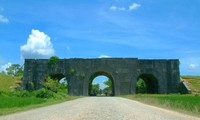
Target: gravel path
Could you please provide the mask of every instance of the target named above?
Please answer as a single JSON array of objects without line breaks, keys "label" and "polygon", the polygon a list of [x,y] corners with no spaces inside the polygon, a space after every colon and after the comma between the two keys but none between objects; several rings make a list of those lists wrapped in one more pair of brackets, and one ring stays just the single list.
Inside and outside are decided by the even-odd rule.
[{"label": "gravel path", "polygon": [[0,120],[200,120],[200,118],[198,118],[179,113],[163,109],[156,107],[151,106],[135,101],[122,98],[114,97],[87,97],[83,98],[70,101],[59,104],[49,106],[32,110],[27,111],[0,117]]}]

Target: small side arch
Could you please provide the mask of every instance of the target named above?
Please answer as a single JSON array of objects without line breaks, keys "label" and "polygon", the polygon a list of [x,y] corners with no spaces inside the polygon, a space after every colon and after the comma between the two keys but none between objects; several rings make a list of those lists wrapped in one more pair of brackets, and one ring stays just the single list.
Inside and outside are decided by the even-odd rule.
[{"label": "small side arch", "polygon": [[[154,74],[148,73],[142,73],[144,74],[140,74],[137,78],[136,85],[135,83],[136,87],[135,85],[136,89],[136,93],[140,93],[153,94],[157,94],[158,92],[159,87],[158,84],[158,80],[155,76]],[[137,82],[141,82],[142,81],[144,86],[142,87],[144,88],[138,88],[137,84],[139,83]],[[138,90],[140,89],[145,89],[143,90]]]},{"label": "small side arch", "polygon": [[69,80],[66,78],[68,77],[63,74],[58,72],[53,73],[53,72],[49,74],[46,74],[44,81],[46,81],[47,77],[51,77],[50,78],[57,81],[59,85],[59,88],[63,88],[61,89],[63,90],[67,93],[65,94],[68,94],[70,89],[69,90],[70,85],[69,84]]}]

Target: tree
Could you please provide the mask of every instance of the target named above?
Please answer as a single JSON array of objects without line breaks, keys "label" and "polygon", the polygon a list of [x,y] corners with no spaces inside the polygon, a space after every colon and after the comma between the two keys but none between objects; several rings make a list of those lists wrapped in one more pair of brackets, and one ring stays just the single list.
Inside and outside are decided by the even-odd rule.
[{"label": "tree", "polygon": [[92,95],[96,95],[100,93],[100,86],[97,82],[97,84],[92,84],[92,87],[91,92],[94,94]]},{"label": "tree", "polygon": [[112,95],[110,94],[114,94],[112,93],[113,91],[112,90],[113,86],[112,85],[112,81],[109,79],[103,83],[108,86],[104,88],[103,91],[106,95],[108,94]]},{"label": "tree", "polygon": [[140,78],[137,82],[136,85],[136,93],[147,93],[147,86],[144,80]]},{"label": "tree", "polygon": [[8,75],[15,76],[22,76],[23,74],[23,67],[21,65],[17,64],[13,64],[7,68],[6,69]]}]

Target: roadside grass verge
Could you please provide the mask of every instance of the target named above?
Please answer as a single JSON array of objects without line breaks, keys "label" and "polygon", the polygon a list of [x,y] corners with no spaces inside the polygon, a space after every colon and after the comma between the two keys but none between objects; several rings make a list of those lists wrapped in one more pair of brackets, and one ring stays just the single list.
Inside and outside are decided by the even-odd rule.
[{"label": "roadside grass verge", "polygon": [[130,99],[139,101],[147,104],[156,106],[160,107],[174,110],[185,113],[198,116],[199,118],[200,116],[200,95],[189,95],[171,94],[166,95],[150,94],[137,94],[135,95],[124,95],[120,97],[122,97]]},{"label": "roadside grass verge", "polygon": [[73,96],[67,96],[60,98],[52,98],[48,99],[44,98],[30,97],[22,97],[10,96],[0,95],[0,116],[3,115],[5,115],[13,113],[27,110],[37,108],[46,106],[63,102],[76,99],[81,97],[75,96],[77,97]]}]

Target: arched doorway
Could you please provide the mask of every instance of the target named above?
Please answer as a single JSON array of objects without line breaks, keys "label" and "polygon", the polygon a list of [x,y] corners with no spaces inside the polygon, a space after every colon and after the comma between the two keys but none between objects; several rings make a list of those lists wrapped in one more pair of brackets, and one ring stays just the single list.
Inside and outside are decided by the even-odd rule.
[{"label": "arched doorway", "polygon": [[[94,79],[95,81],[95,78],[102,76],[106,77],[107,79],[107,81],[103,81],[109,84],[108,86],[104,86],[106,87],[102,90],[102,94],[104,94],[106,96],[113,96],[115,95],[114,86],[114,81],[112,75],[104,71],[99,71],[94,73],[93,73],[90,78],[89,80],[88,91],[88,95],[91,96],[96,96],[97,94],[95,92],[93,88],[94,85],[95,84]],[[93,85],[93,81],[94,83]],[[104,90],[105,88],[105,92]]]},{"label": "arched doorway", "polygon": [[152,74],[142,74],[137,78],[136,87],[136,93],[147,94],[154,94],[158,93],[158,81],[154,75]]}]

